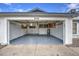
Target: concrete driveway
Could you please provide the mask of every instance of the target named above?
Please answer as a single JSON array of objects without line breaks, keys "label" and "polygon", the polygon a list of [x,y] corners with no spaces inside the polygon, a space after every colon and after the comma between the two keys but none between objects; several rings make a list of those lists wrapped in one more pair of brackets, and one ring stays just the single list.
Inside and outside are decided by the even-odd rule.
[{"label": "concrete driveway", "polygon": [[79,47],[69,47],[62,45],[9,45],[1,49],[0,50],[0,56],[79,56]]}]

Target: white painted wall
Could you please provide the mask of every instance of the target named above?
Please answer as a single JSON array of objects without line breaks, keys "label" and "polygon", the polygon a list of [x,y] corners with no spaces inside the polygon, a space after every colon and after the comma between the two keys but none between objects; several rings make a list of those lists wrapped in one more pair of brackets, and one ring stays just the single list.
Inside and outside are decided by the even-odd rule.
[{"label": "white painted wall", "polygon": [[3,19],[0,19],[0,44],[2,41],[3,38],[4,40],[3,34],[4,36],[3,32],[4,28],[3,30]]},{"label": "white painted wall", "polygon": [[50,30],[50,34],[62,40],[63,40],[63,24],[59,25],[57,25],[56,28],[51,28]]},{"label": "white painted wall", "polygon": [[28,28],[28,33],[26,34],[38,34],[38,29],[34,28],[30,28],[29,30]]},{"label": "white painted wall", "polygon": [[73,34],[72,30],[72,26],[73,22],[72,24],[72,18],[69,18],[65,20],[65,35],[64,40],[64,44],[72,44],[72,32]]},{"label": "white painted wall", "polygon": [[0,43],[3,45],[7,44],[7,22],[5,18],[0,18]]},{"label": "white painted wall", "polygon": [[37,28],[33,29],[32,27],[32,29],[30,28],[26,31],[28,31],[27,34],[47,34],[47,28]]},{"label": "white painted wall", "polygon": [[47,28],[39,28],[39,34],[47,34]]},{"label": "white painted wall", "polygon": [[33,25],[37,27],[35,28],[29,28],[28,26],[27,30],[27,34],[38,34],[39,33],[38,28],[38,27],[37,23],[33,24]]},{"label": "white painted wall", "polygon": [[25,33],[26,35],[26,30],[22,29],[20,25],[14,23],[10,23],[10,40],[17,38],[24,35]]}]

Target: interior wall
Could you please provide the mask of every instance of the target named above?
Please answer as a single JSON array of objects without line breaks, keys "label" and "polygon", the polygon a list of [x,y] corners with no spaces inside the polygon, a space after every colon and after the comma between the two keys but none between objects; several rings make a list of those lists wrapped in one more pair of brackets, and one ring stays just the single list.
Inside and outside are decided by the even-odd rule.
[{"label": "interior wall", "polygon": [[[37,31],[34,29],[35,30],[31,29],[33,30],[29,29],[23,30],[20,25],[13,23],[10,22],[10,40],[11,40],[24,35],[26,34],[30,34],[31,33],[29,32],[34,33]],[[50,30],[50,34],[63,40],[63,24],[59,25],[57,25],[56,28],[51,28]],[[38,32],[40,33],[38,34],[47,34],[47,28],[39,28]]]},{"label": "interior wall", "polygon": [[36,29],[28,29],[28,33],[25,34],[38,34],[38,30]]},{"label": "interior wall", "polygon": [[63,40],[63,24],[59,25],[57,25],[56,28],[51,28],[50,30],[50,34],[62,40]]},{"label": "interior wall", "polygon": [[[42,35],[40,34],[44,35],[42,34],[46,35],[47,33],[47,28],[39,28],[39,25],[41,23],[35,24],[36,28],[29,28],[29,26],[27,31],[29,32],[26,34],[39,34]],[[47,23],[43,23],[41,24],[45,24]]]},{"label": "interior wall", "polygon": [[36,26],[36,28],[29,28],[28,26],[27,30],[27,34],[38,34],[38,25],[36,23],[32,25]]},{"label": "interior wall", "polygon": [[39,34],[45,34],[46,36],[47,32],[47,28],[39,28]]},{"label": "interior wall", "polygon": [[20,25],[19,24],[11,23],[10,21],[10,40],[17,38],[26,34],[26,30],[22,29]]}]

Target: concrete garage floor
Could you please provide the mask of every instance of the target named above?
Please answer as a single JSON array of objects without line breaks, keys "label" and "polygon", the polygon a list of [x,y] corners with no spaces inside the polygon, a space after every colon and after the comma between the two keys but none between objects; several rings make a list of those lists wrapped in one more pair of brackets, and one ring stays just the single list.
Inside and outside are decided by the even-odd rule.
[{"label": "concrete garage floor", "polygon": [[18,38],[10,41],[10,44],[16,44],[14,45],[23,44],[39,44],[43,45],[52,44],[56,44],[54,45],[58,44],[56,45],[61,44],[63,44],[63,41],[55,37],[43,35],[25,35],[23,36]]}]

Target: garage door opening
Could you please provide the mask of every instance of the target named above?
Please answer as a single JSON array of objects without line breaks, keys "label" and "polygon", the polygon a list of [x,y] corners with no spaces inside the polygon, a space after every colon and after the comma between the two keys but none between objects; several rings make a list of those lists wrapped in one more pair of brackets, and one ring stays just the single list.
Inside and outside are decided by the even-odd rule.
[{"label": "garage door opening", "polygon": [[16,20],[17,21],[13,20],[10,20],[9,23],[10,23],[9,26],[10,24],[9,29],[9,40],[10,44],[63,44],[63,39],[64,41],[63,36],[63,21],[35,21],[31,20],[33,21],[29,20],[31,21],[27,20],[18,20],[20,21]]}]

